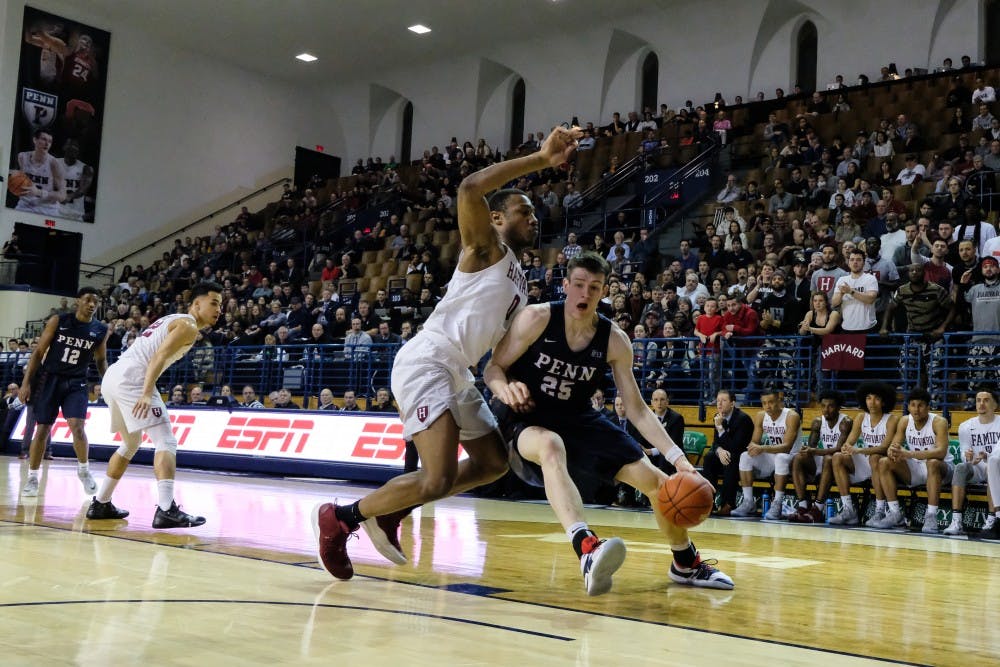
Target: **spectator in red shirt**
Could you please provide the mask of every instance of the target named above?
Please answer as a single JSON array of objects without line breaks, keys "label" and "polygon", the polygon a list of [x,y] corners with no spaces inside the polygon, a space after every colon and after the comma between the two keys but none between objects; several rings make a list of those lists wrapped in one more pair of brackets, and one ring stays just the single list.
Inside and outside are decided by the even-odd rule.
[{"label": "spectator in red shirt", "polygon": [[723,334],[723,317],[719,313],[718,299],[710,297],[704,301],[704,311],[697,319],[695,323],[695,334],[701,342],[699,348],[701,363],[708,366],[702,376],[707,378],[707,382],[702,383],[702,394],[706,402],[711,403],[714,399],[717,389],[714,382],[717,372],[718,357],[720,349],[719,339]]}]

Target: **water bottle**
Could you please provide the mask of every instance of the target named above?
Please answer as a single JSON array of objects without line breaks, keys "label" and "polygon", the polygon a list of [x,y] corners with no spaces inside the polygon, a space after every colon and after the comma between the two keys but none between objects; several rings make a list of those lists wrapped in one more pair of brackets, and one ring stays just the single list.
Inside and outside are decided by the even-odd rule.
[{"label": "water bottle", "polygon": [[828,498],[826,501],[826,523],[830,522],[834,515],[834,502],[832,498]]},{"label": "water bottle", "polygon": [[770,498],[769,493],[765,491],[762,496],[762,514],[766,514],[768,512],[770,505]]}]

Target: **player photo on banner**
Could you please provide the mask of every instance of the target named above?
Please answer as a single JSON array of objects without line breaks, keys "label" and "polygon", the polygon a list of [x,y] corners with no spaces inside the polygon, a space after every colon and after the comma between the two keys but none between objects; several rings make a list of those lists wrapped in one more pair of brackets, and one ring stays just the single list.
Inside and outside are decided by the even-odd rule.
[{"label": "player photo on banner", "polygon": [[15,116],[7,181],[6,207],[51,217],[86,222],[94,221],[109,47],[111,33],[25,6],[22,34]]}]

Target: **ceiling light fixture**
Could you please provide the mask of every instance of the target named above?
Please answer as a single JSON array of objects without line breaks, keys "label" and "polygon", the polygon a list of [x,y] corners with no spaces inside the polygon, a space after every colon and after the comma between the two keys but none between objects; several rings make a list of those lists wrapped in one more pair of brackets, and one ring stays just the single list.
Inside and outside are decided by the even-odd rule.
[{"label": "ceiling light fixture", "polygon": [[312,62],[317,60],[317,57],[308,53],[302,53],[294,57],[300,61],[307,62]]},{"label": "ceiling light fixture", "polygon": [[425,34],[431,32],[431,29],[421,24],[417,24],[409,27],[407,29],[417,34]]}]

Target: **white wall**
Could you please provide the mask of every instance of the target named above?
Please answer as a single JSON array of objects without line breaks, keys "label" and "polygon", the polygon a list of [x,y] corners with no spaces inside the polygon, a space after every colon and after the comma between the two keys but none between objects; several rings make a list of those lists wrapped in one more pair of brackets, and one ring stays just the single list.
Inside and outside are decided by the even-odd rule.
[{"label": "white wall", "polygon": [[[346,147],[340,127],[319,99],[292,86],[153,41],[148,35],[90,12],[79,4],[45,0],[31,2],[32,6],[112,31],[96,220],[95,225],[58,220],[57,227],[84,233],[82,259],[101,263],[114,260],[150,240],[190,222],[280,176],[291,175],[295,145],[324,145],[329,153],[342,156]],[[4,0],[3,52],[0,61],[0,122],[0,144],[7,146],[13,119],[23,0]],[[44,217],[3,209],[0,213],[0,236],[6,238],[15,221],[41,225]]]}]

